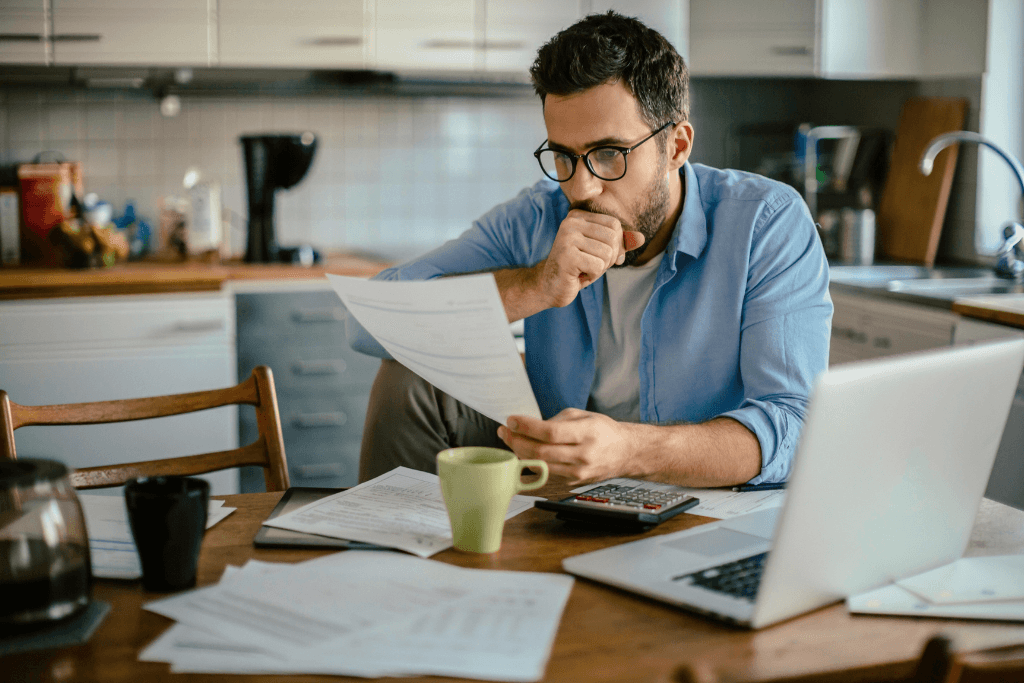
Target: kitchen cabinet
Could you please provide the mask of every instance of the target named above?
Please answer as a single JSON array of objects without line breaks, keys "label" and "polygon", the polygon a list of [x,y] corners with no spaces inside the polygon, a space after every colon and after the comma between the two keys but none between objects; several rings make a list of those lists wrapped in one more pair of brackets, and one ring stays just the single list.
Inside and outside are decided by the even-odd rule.
[{"label": "kitchen cabinet", "polygon": [[[236,372],[233,299],[223,293],[83,297],[0,302],[0,387],[17,403],[32,405],[98,401],[169,394],[227,387],[236,383]],[[54,458],[73,468],[113,463],[166,458],[231,449],[238,446],[237,407],[230,406],[190,414],[129,423],[77,426],[23,427],[15,433],[18,456]],[[216,494],[238,493],[238,470],[227,470],[206,475]]]},{"label": "kitchen cabinet", "polygon": [[832,288],[831,293],[834,306],[829,365],[947,346],[951,344],[957,316],[945,310],[900,302],[884,301],[867,296],[860,296],[839,292]]},{"label": "kitchen cabinet", "polygon": [[368,68],[371,47],[367,39],[373,16],[365,9],[363,0],[315,0],[293,3],[276,0],[218,0],[218,61],[221,66],[258,66],[325,68]]},{"label": "kitchen cabinet", "polygon": [[[1024,376],[1022,374],[1009,414],[984,497],[1024,510]],[[960,316],[957,322],[953,340],[957,344],[967,344],[1011,338],[1024,338],[1024,330],[1017,328],[983,322]]]},{"label": "kitchen cabinet", "polygon": [[571,25],[580,18],[579,3],[575,0],[524,0],[514,3],[507,0],[485,0],[485,39],[482,46],[484,67],[487,72],[505,73],[513,80],[529,81],[528,71],[536,57],[537,50],[559,31]]},{"label": "kitchen cabinet", "polygon": [[0,63],[29,64],[41,65],[50,63],[47,52],[51,44],[48,40],[50,33],[49,19],[45,11],[44,0],[5,0],[0,6]]},{"label": "kitchen cabinet", "polygon": [[[286,285],[235,285],[238,338],[238,377],[247,376],[256,365],[268,365],[274,374],[291,482],[293,486],[336,487],[352,486],[358,483],[359,450],[370,390],[379,364],[378,359],[355,352],[348,345],[344,330],[345,310],[337,295],[320,280]],[[239,413],[239,430],[241,441],[247,443],[256,437],[255,415],[242,409]],[[245,468],[242,473],[242,492],[263,490],[262,472],[255,468]]]},{"label": "kitchen cabinet", "polygon": [[690,0],[690,67],[696,76],[813,76],[856,79],[909,78],[975,74],[984,72],[987,2],[888,0]]},{"label": "kitchen cabinet", "polygon": [[471,71],[475,68],[477,39],[476,0],[451,0],[441,3],[425,3],[418,0],[375,0],[373,26],[370,37],[374,58],[373,66],[378,69],[421,72],[444,71]]},{"label": "kitchen cabinet", "polygon": [[54,60],[57,65],[93,65],[204,66],[212,64],[210,50],[213,36],[209,31],[208,0],[46,0],[52,2],[53,22]]}]

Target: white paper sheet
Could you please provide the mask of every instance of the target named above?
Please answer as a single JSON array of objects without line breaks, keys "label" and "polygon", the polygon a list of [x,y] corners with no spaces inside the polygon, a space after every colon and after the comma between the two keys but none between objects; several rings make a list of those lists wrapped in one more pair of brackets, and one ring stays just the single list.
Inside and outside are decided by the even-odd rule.
[{"label": "white paper sheet", "polygon": [[1024,601],[1024,555],[1008,555],[965,558],[920,574],[895,581],[897,585],[934,604],[946,604],[1007,601]]},{"label": "white paper sheet", "polygon": [[[100,578],[136,579],[141,577],[141,566],[128,522],[125,504],[123,497],[79,493],[78,497],[82,505],[89,539],[91,564],[93,576]],[[237,508],[224,507],[223,500],[210,500],[206,528],[210,528]]]},{"label": "white paper sheet", "polygon": [[449,395],[502,424],[513,414],[542,417],[516,346],[493,275],[483,274],[411,282],[375,281],[327,274],[327,278],[353,317],[400,363]]},{"label": "white paper sheet", "polygon": [[784,500],[785,490],[779,490],[744,492],[734,492],[728,489],[691,488],[624,478],[616,478],[572,489],[571,493],[580,493],[604,485],[619,485],[630,486],[643,485],[658,490],[677,491],[697,497],[701,503],[686,511],[692,514],[721,519],[727,519],[753,512],[782,506]]},{"label": "white paper sheet", "polygon": [[[345,491],[329,496],[265,522],[268,526],[396,548],[426,558],[453,545],[451,528],[437,475],[402,467],[393,470]],[[530,509],[537,497],[517,495],[511,500],[506,519]]]},{"label": "white paper sheet", "polygon": [[[244,569],[227,571],[220,584],[146,604],[145,608],[181,621],[142,651],[140,660],[170,662],[172,671],[204,673],[316,673],[371,677],[425,674],[460,676],[493,680],[532,681],[542,678],[561,615],[574,581],[564,575],[465,569],[384,551],[346,551],[295,565],[247,564]],[[269,618],[278,623],[277,639],[268,624],[251,623]],[[306,639],[300,644],[289,628],[297,625]],[[207,600],[218,592],[225,602]]]},{"label": "white paper sheet", "polygon": [[1018,600],[998,602],[982,602],[951,604],[935,604],[921,598],[895,584],[891,584],[886,586],[854,596],[849,597],[846,602],[848,610],[853,613],[907,616],[975,619],[1024,622],[1024,600]]}]

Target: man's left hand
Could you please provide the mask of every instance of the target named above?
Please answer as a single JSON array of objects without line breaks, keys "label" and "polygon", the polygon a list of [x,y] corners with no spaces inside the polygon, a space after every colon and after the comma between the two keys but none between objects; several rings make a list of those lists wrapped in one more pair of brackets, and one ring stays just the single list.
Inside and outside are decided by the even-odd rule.
[{"label": "man's left hand", "polygon": [[539,459],[547,462],[551,476],[567,479],[570,484],[575,485],[630,475],[630,469],[636,467],[637,445],[636,425],[618,422],[604,415],[569,407],[547,421],[525,416],[511,416],[506,426],[499,427],[498,435],[521,459]]}]

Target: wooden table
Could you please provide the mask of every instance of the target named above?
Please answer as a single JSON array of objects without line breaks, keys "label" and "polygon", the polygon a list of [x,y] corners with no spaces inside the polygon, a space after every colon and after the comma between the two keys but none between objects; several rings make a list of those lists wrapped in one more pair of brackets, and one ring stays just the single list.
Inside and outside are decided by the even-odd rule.
[{"label": "wooden table", "polygon": [[[756,632],[738,629],[649,600],[584,580],[577,580],[565,609],[546,674],[546,681],[671,681],[680,664],[703,664],[733,680],[752,681],[824,671],[836,671],[836,680],[871,681],[885,675],[906,675],[929,637],[942,632],[953,636],[958,649],[970,650],[1024,642],[1024,625],[897,617],[851,616],[840,603]],[[160,596],[145,592],[138,581],[97,580],[93,596],[112,604],[112,610],[88,644],[55,651],[29,653],[4,658],[0,665],[0,681],[33,681],[127,683],[218,681],[329,680],[336,677],[306,676],[210,676],[170,673],[168,664],[137,661],[138,653],[172,623],[166,618],[143,610],[141,605]],[[633,535],[612,535],[569,528],[548,513],[533,508],[506,523],[502,550],[492,555],[477,555],[448,549],[431,559],[472,568],[561,572],[562,558],[638,538]],[[280,493],[225,496],[226,505],[238,509],[206,533],[200,560],[199,585],[216,583],[227,565],[241,565],[251,558],[275,562],[298,562],[323,555],[326,551],[254,549],[251,540],[278,500]],[[976,553],[1024,552],[1024,513],[985,501],[971,543]],[[663,534],[712,521],[685,513],[648,533]],[[565,490],[550,485],[539,493],[547,498],[561,497]]]}]

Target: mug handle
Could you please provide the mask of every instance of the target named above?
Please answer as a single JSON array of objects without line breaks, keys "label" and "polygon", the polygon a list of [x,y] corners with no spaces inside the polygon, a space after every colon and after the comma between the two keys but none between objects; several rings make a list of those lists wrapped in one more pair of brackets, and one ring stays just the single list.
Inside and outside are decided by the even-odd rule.
[{"label": "mug handle", "polygon": [[[519,473],[520,481],[518,481],[518,491],[525,491],[537,489],[547,483],[549,473],[548,468],[548,464],[542,460],[520,460],[519,465]],[[524,467],[538,468],[541,470],[540,477],[537,481],[531,483],[525,484],[521,481],[522,471]]]}]

